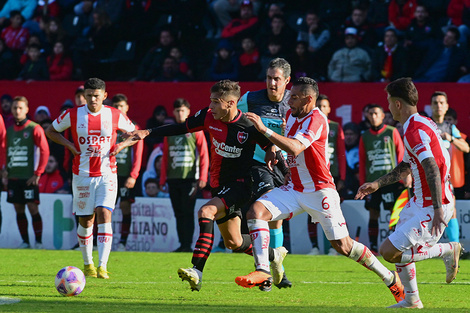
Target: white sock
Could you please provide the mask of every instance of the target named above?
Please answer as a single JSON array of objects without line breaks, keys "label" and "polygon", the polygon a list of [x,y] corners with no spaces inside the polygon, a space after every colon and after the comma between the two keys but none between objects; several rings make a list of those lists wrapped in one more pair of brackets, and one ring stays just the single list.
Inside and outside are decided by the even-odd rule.
[{"label": "white sock", "polygon": [[268,222],[263,220],[257,219],[248,219],[247,222],[252,242],[253,250],[253,254],[255,261],[255,266],[257,270],[261,269],[270,272],[269,261],[269,250],[270,232]]},{"label": "white sock", "polygon": [[441,244],[436,244],[431,247],[413,247],[410,249],[404,251],[402,255],[401,263],[407,263],[420,261],[437,257],[440,257],[453,249],[452,245],[449,243],[443,243]]},{"label": "white sock", "polygon": [[93,250],[93,226],[88,228],[84,228],[83,226],[79,224],[77,228],[77,236],[79,244],[84,262],[85,265],[93,264],[93,258],[92,254]]},{"label": "white sock", "polygon": [[368,269],[375,272],[384,282],[388,287],[392,283],[394,278],[393,273],[382,264],[372,253],[368,248],[361,243],[353,240],[353,246],[350,253],[348,257],[362,265]]},{"label": "white sock", "polygon": [[404,287],[405,296],[405,300],[409,303],[414,303],[420,300],[419,295],[417,282],[416,275],[416,270],[415,263],[413,262],[411,263],[399,263],[395,264],[397,272]]},{"label": "white sock", "polygon": [[111,250],[112,246],[112,236],[113,238],[112,223],[104,223],[102,224],[98,224],[98,235],[97,240],[99,256],[99,266],[103,266],[105,269],[107,264]]}]

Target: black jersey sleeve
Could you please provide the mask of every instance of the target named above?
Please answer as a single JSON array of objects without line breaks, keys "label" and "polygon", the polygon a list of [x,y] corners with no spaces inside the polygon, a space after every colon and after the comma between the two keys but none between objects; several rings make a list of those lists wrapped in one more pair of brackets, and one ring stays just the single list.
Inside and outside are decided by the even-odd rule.
[{"label": "black jersey sleeve", "polygon": [[189,132],[193,132],[197,131],[202,130],[205,128],[205,123],[208,110],[208,108],[203,108],[205,109],[202,109],[192,116],[189,117],[186,121],[186,126]]},{"label": "black jersey sleeve", "polygon": [[273,145],[270,140],[258,131],[255,128],[254,136],[255,134],[255,140],[258,145],[264,150],[265,150]]},{"label": "black jersey sleeve", "polygon": [[188,132],[187,128],[186,123],[181,123],[177,124],[169,124],[160,126],[155,128],[149,129],[151,133],[150,136],[170,136],[184,134]]}]

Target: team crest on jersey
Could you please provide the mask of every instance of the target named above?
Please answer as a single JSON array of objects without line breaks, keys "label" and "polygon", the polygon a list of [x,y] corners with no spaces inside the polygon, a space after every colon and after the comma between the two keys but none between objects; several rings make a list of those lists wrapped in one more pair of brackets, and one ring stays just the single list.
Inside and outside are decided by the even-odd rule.
[{"label": "team crest on jersey", "polygon": [[388,144],[391,140],[390,136],[385,136],[383,139],[385,144]]},{"label": "team crest on jersey", "polygon": [[23,137],[26,139],[28,139],[30,135],[28,132],[23,132]]},{"label": "team crest on jersey", "polygon": [[110,127],[110,121],[104,121],[102,124],[104,129],[109,129]]},{"label": "team crest on jersey", "polygon": [[237,138],[240,143],[241,144],[245,143],[247,141],[248,137],[248,133],[240,131],[239,131],[237,135]]},{"label": "team crest on jersey", "polygon": [[330,137],[334,137],[336,135],[336,131],[331,129],[330,130],[329,135]]}]

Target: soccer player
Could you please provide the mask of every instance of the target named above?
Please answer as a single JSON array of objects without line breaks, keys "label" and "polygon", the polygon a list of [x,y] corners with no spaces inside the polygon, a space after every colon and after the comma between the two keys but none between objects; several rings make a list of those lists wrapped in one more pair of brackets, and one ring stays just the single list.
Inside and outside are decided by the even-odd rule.
[{"label": "soccer player", "polygon": [[[279,134],[283,132],[282,125],[283,121],[289,108],[288,101],[290,92],[286,88],[290,81],[291,67],[289,63],[283,58],[274,58],[269,64],[266,74],[266,84],[267,88],[253,92],[247,92],[240,100],[237,107],[243,112],[253,112],[260,116],[264,123],[273,131]],[[251,169],[253,182],[252,189],[252,203],[264,194],[279,186],[284,185],[284,178],[288,171],[287,167],[282,168],[280,167],[284,162],[277,163],[280,165],[270,170],[264,161],[265,153],[258,145],[255,151],[253,167]],[[271,237],[270,246],[276,248],[283,246],[284,235],[282,226],[283,220],[273,222],[269,224]],[[293,286],[284,273],[282,280],[275,284],[278,288],[287,288]]]},{"label": "soccer player", "polygon": [[[116,155],[118,182],[118,197],[120,197],[120,207],[122,211],[121,235],[117,250],[122,251],[126,251],[126,244],[130,229],[132,219],[131,210],[131,203],[135,203],[135,184],[139,174],[142,162],[143,146],[143,142],[140,141],[131,148],[127,147],[122,150]],[[113,107],[119,110],[122,114],[126,116],[129,109],[128,100],[124,94],[116,94],[112,99]],[[122,142],[122,137],[118,136],[117,142]]]},{"label": "soccer player", "polygon": [[[87,104],[67,110],[58,117],[46,131],[47,136],[53,141],[63,145],[71,151],[74,156],[72,169],[73,173],[72,185],[73,197],[73,211],[79,218],[79,224],[77,228],[77,235],[84,262],[84,274],[88,276],[108,279],[107,265],[112,245],[112,233],[111,216],[114,209],[117,193],[117,168],[115,155],[126,147],[136,143],[136,141],[128,140],[116,144],[117,131],[127,132],[135,130],[134,124],[123,114],[117,109],[102,105],[107,96],[105,81],[97,78],[90,78],[85,83],[84,87]],[[92,255],[93,247],[93,224],[96,217],[98,224],[98,232],[97,236],[99,257],[99,267],[95,268]],[[69,128],[71,129],[73,144],[60,133]]]},{"label": "soccer player", "polygon": [[414,182],[414,196],[406,205],[400,214],[400,218],[395,230],[382,244],[379,251],[386,261],[394,263],[404,286],[405,299],[389,308],[424,308],[419,296],[417,283],[415,262],[437,257],[443,258],[446,268],[446,283],[453,282],[458,271],[458,265],[461,249],[460,243],[454,242],[437,244],[443,232],[443,226],[447,225],[453,214],[453,197],[450,186],[449,179],[450,158],[437,127],[431,119],[419,115],[417,109],[418,93],[410,78],[399,78],[386,86],[387,98],[394,120],[398,121],[404,126],[404,135],[405,153],[403,161],[389,173],[372,182],[366,183],[359,188],[355,198],[361,199],[383,187],[394,183],[412,174]]},{"label": "soccer player", "polygon": [[[359,171],[360,183],[371,182],[380,177],[388,173],[402,161],[404,153],[404,149],[403,142],[399,133],[395,127],[386,125],[383,123],[385,116],[383,108],[377,104],[369,104],[368,117],[371,127],[362,133],[359,145]],[[372,194],[365,197],[365,209],[369,211],[369,217],[368,232],[370,244],[370,249],[376,256],[378,253],[378,239],[379,229],[380,205],[383,204],[384,209],[392,211],[395,202],[405,187],[402,183],[398,182],[397,183],[387,186]],[[407,188],[411,183],[411,177],[407,176]]]},{"label": "soccer player", "polygon": [[[463,139],[460,132],[456,126],[445,121],[445,115],[449,108],[447,93],[441,91],[437,91],[432,94],[431,99],[432,119],[437,125],[439,133],[442,138],[444,145],[451,157],[451,164],[452,162],[452,149],[453,147],[467,154],[470,150],[469,146],[465,139]],[[454,213],[451,219],[448,223],[448,227],[446,229],[446,234],[450,242],[459,242],[459,227],[458,220],[456,217],[456,210],[454,204]]]},{"label": "soccer player", "polygon": [[319,94],[317,82],[309,77],[300,77],[293,82],[289,102],[290,109],[287,113],[287,119],[284,137],[267,128],[256,114],[249,112],[244,114],[255,126],[262,133],[274,144],[288,153],[287,161],[291,171],[291,182],[286,186],[278,187],[264,195],[253,204],[247,214],[248,224],[253,243],[253,252],[255,260],[256,271],[244,276],[236,277],[235,281],[238,285],[249,288],[263,284],[267,280],[280,280],[280,277],[271,277],[269,270],[267,244],[271,238],[267,230],[269,221],[290,218],[306,211],[315,222],[319,222],[332,246],[340,253],[348,257],[376,273],[389,287],[397,302],[403,298],[402,286],[398,275],[384,267],[366,246],[351,239],[340,206],[340,200],[332,177],[329,171],[329,166],[327,155],[328,118],[314,105]]},{"label": "soccer player", "polygon": [[42,249],[42,220],[38,210],[39,198],[39,188],[38,186],[40,177],[44,172],[49,156],[49,148],[44,131],[40,125],[28,119],[27,114],[29,112],[28,101],[24,96],[19,96],[14,98],[11,110],[15,123],[7,129],[6,140],[6,149],[1,152],[6,154],[6,166],[3,173],[4,183],[7,187],[8,195],[6,201],[13,204],[17,215],[17,224],[23,241],[19,248],[29,248],[30,244],[28,232],[28,221],[25,212],[25,203],[31,215],[33,227],[35,234],[35,249]]},{"label": "soccer player", "polygon": [[[211,145],[210,182],[213,198],[201,207],[198,212],[200,232],[192,257],[193,268],[179,268],[178,273],[181,279],[189,282],[191,290],[200,290],[202,286],[202,275],[205,264],[211,252],[214,242],[214,221],[216,221],[222,235],[226,247],[237,253],[244,253],[252,255],[252,245],[250,235],[241,235],[241,208],[249,201],[251,193],[251,167],[256,143],[265,149],[267,163],[272,166],[275,162],[274,158],[275,152],[272,145],[237,108],[237,102],[240,96],[240,87],[238,83],[228,80],[223,80],[211,86],[210,103],[209,107],[198,111],[195,115],[188,118],[185,123],[166,125],[151,129],[143,130],[137,130],[126,135],[137,140],[143,139],[151,133],[160,136],[173,136],[206,129],[210,133]],[[269,248],[270,261],[281,267],[286,252],[284,247],[275,249]]]},{"label": "soccer player", "polygon": [[[160,180],[160,186],[164,187],[168,183],[168,190],[176,220],[176,224],[180,247],[174,252],[192,252],[191,244],[192,244],[194,229],[194,209],[197,192],[205,187],[208,179],[209,159],[209,155],[206,138],[203,131],[197,132],[165,137],[163,143],[163,151]],[[184,123],[190,114],[190,104],[186,99],[178,98],[173,103],[173,112],[176,123]]]}]

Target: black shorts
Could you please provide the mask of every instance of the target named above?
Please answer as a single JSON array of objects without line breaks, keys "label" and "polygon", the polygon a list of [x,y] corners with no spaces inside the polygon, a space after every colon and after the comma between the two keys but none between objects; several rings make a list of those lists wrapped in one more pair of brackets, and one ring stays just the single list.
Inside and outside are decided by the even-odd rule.
[{"label": "black shorts", "polygon": [[118,191],[116,201],[120,198],[122,202],[123,201],[127,201],[131,203],[135,203],[135,188],[130,189],[125,187],[124,186],[125,183],[128,177],[122,176],[118,176]]},{"label": "black shorts", "polygon": [[246,181],[239,181],[231,182],[213,189],[212,190],[212,196],[220,198],[225,204],[226,216],[222,217],[223,218],[216,220],[217,224],[221,224],[232,218],[238,217],[242,218],[242,214],[241,209],[250,199],[251,195],[251,185]]},{"label": "black shorts", "polygon": [[27,179],[8,179],[8,187],[7,192],[8,190],[7,203],[14,203],[25,204],[31,202],[39,204],[40,203],[39,198],[39,187],[30,185],[31,186],[26,186]]},{"label": "black shorts", "polygon": [[284,176],[276,165],[273,169],[273,171],[269,170],[265,164],[260,163],[255,165],[251,168],[252,180],[252,188],[253,200],[257,199],[262,195],[271,190],[284,184]]},{"label": "black shorts", "polygon": [[383,203],[384,210],[392,210],[395,203],[401,193],[404,189],[404,186],[398,182],[391,185],[386,186],[379,189],[375,192],[365,197],[365,207],[367,210],[372,209],[376,210],[380,210],[380,204]]}]

